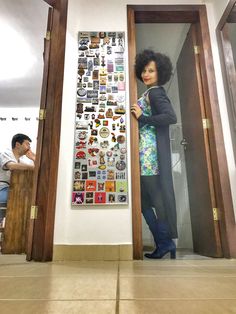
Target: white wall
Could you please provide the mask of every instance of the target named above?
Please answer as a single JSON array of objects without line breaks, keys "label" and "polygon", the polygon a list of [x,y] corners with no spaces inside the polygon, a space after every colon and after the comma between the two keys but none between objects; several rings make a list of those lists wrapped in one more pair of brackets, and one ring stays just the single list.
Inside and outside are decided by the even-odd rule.
[{"label": "white wall", "polygon": [[[125,31],[127,36],[127,27],[126,4],[144,4],[144,0],[106,0],[102,1],[94,0],[69,0],[66,50],[62,116],[59,169],[58,178],[54,240],[54,244],[117,244],[132,243],[131,199],[128,206],[104,207],[85,207],[82,209],[72,209],[71,202],[72,180],[73,149],[74,127],[74,116],[76,99],[77,45],[77,31]],[[204,1],[191,1],[187,0],[177,1],[157,1],[145,1],[145,4],[200,4]],[[214,30],[210,33],[213,39],[214,58],[215,64],[219,61],[216,56],[218,52],[213,34]],[[222,84],[217,85],[219,94],[222,101],[223,89]],[[131,197],[130,165],[130,161],[128,165],[129,177],[129,194]],[[227,125],[227,116],[224,105],[221,110]],[[210,15],[209,20],[211,25],[215,28],[215,21]],[[207,4],[209,13],[213,14],[212,4]],[[127,81],[127,99],[129,101],[128,85]],[[129,139],[129,125],[127,125],[127,135]],[[216,73],[221,73],[218,65]],[[129,122],[129,112],[127,109],[127,119]],[[126,64],[126,71],[128,71],[128,64]],[[128,157],[131,153],[128,149]]]},{"label": "white wall", "polygon": [[7,148],[11,148],[11,141],[13,136],[17,133],[22,133],[27,135],[32,139],[31,148],[35,153],[36,149],[37,139],[38,124],[38,120],[37,120],[39,109],[35,107],[31,107],[25,108],[17,107],[9,109],[8,107],[4,108],[0,108],[0,135],[1,133],[0,140],[0,151],[2,152]]}]

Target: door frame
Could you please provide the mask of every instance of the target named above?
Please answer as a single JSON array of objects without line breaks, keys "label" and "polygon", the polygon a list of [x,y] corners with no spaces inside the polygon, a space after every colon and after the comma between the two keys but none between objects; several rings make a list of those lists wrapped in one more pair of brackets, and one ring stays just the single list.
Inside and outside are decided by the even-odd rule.
[{"label": "door frame", "polygon": [[[213,178],[209,178],[213,183],[215,190],[218,212],[223,255],[225,257],[236,257],[236,227],[233,206],[225,148],[216,87],[212,53],[206,9],[206,5],[127,5],[128,42],[129,66],[129,78],[130,104],[135,103],[137,99],[137,87],[134,68],[136,50],[135,37],[135,23],[198,23],[199,27],[198,37],[200,52],[200,62],[203,84],[203,92],[205,101],[206,117],[210,120],[209,139],[209,147],[213,172]],[[131,132],[131,152],[132,156],[131,160],[132,204],[133,246],[133,259],[143,259],[142,234],[141,205],[140,197],[136,197],[140,194],[139,176],[140,178],[139,165],[138,132],[138,124],[135,118],[131,114]]]},{"label": "door frame", "polygon": [[37,217],[33,217],[30,226],[27,246],[26,259],[38,261],[51,261],[53,253],[53,242],[55,213],[57,184],[57,180],[59,156],[61,122],[62,97],[64,69],[65,45],[66,33],[68,0],[42,0],[52,7],[51,27],[51,31],[47,33],[47,40],[50,41],[50,51],[48,57],[46,54],[44,57],[48,58],[47,79],[43,81],[42,88],[42,93],[45,97],[45,104],[41,104],[41,108],[45,109],[42,119],[43,127],[39,122],[39,127],[38,134],[41,145],[39,152],[36,156],[36,166],[34,180],[32,206],[38,206]]}]

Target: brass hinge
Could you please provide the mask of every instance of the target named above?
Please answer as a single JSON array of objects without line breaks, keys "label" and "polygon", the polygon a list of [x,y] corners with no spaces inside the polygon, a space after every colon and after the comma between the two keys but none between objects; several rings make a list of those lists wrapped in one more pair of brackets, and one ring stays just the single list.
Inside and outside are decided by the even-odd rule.
[{"label": "brass hinge", "polygon": [[48,31],[46,33],[46,40],[50,40],[51,38],[51,33],[52,32]]},{"label": "brass hinge", "polygon": [[46,109],[40,109],[39,112],[39,120],[45,120],[46,116]]},{"label": "brass hinge", "polygon": [[202,119],[203,127],[203,129],[209,129],[210,127],[210,123],[209,119]]},{"label": "brass hinge", "polygon": [[194,54],[197,54],[195,55],[200,54],[200,47],[196,45],[194,47]]},{"label": "brass hinge", "polygon": [[38,206],[33,205],[32,207],[31,205],[30,219],[37,219],[38,210]]},{"label": "brass hinge", "polygon": [[213,208],[213,219],[214,221],[218,221],[219,220],[218,209],[219,208]]}]

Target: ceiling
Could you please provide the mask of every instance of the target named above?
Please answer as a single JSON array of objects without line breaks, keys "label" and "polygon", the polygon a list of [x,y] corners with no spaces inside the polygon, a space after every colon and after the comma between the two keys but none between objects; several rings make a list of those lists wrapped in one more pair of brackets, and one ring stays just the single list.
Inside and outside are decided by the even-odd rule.
[{"label": "ceiling", "polygon": [[40,102],[40,97],[43,66],[43,53],[44,37],[46,30],[48,5],[42,0],[0,0],[0,36],[1,40],[0,59],[0,107],[38,107]]}]

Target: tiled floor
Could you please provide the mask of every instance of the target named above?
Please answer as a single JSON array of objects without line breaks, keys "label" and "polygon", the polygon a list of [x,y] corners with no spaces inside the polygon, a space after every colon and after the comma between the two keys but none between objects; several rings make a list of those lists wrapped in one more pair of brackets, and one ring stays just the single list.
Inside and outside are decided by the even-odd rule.
[{"label": "tiled floor", "polygon": [[236,313],[236,260],[218,259],[211,259],[192,255],[179,254],[177,260],[168,260],[152,261],[154,260],[111,262],[64,262],[44,263],[26,262],[24,255],[0,256],[0,314],[44,314],[48,313],[59,314],[118,314],[152,314],[156,313],[165,314],[219,314]]}]

